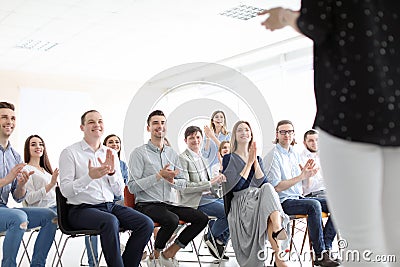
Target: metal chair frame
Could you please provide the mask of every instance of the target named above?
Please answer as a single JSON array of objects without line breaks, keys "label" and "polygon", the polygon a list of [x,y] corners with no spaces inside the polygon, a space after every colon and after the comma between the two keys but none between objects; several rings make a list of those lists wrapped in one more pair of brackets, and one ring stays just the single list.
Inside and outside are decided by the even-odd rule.
[{"label": "metal chair frame", "polygon": [[[68,221],[68,214],[69,204],[67,204],[67,200],[62,194],[58,185],[55,189],[56,193],[58,219],[59,228],[63,234],[67,236],[65,240],[60,253],[58,259],[56,266],[57,267],[59,264],[62,265],[61,260],[63,254],[68,240],[71,238],[81,237],[88,236],[98,235],[101,233],[97,230],[77,229],[73,229],[70,225]],[[90,248],[94,256],[93,244],[89,238],[89,240]],[[60,238],[59,244],[61,244],[62,239],[63,235]],[[96,262],[96,267],[99,267],[99,262]],[[54,257],[52,266],[54,266],[55,259]]]},{"label": "metal chair frame", "polygon": [[[128,207],[135,208],[135,195],[130,192],[127,186],[125,186],[124,191],[124,205]],[[193,240],[189,243],[191,243],[192,249],[190,252],[194,251],[197,257],[197,261],[179,260],[179,262],[198,262],[201,267],[201,263],[199,255],[198,250]],[[153,254],[155,249],[153,243],[150,238],[149,242],[150,246],[150,248],[149,246],[150,254]],[[186,221],[179,220],[179,225],[181,226],[185,226],[189,223],[184,222]],[[154,228],[162,226],[157,222],[153,222],[154,224]]]}]

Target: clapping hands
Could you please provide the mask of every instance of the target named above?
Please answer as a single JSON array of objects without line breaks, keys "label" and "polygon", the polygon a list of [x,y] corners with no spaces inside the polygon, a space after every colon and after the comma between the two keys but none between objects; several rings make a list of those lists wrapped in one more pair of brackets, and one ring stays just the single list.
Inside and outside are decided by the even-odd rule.
[{"label": "clapping hands", "polygon": [[101,163],[99,167],[92,166],[92,163],[90,159],[88,163],[89,175],[92,179],[98,179],[108,174],[113,173],[115,172],[114,167],[114,156],[111,150],[112,149],[108,149],[106,153],[106,158],[104,162],[99,158],[98,157],[98,162]]},{"label": "clapping hands", "polygon": [[168,163],[160,170],[158,174],[159,176],[167,181],[172,184],[174,183],[174,178],[179,174],[179,170],[170,170],[169,168],[170,164]]}]

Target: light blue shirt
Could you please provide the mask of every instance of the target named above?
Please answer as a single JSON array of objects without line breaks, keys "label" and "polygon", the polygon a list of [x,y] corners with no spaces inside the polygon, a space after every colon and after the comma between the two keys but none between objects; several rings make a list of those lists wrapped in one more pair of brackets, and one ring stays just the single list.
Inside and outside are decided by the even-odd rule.
[{"label": "light blue shirt", "polygon": [[[183,174],[178,154],[169,146],[164,146],[162,150],[157,147],[149,140],[148,143],[137,148],[131,153],[129,163],[129,178],[128,185],[129,191],[135,195],[135,202],[162,202],[170,204],[176,204],[177,200],[177,193],[172,189],[183,190],[186,186],[186,180]],[[157,180],[156,174],[168,163],[170,164],[169,169],[173,170],[177,169],[181,172],[175,177],[174,185],[162,178]]]},{"label": "light blue shirt", "polygon": [[[207,139],[206,135],[204,138],[202,150],[201,151],[202,155],[206,160],[208,164],[209,173],[212,173],[211,170],[212,167],[217,164],[220,165],[220,163],[218,157],[218,153],[219,148],[215,142],[211,139],[210,140],[210,145],[208,149],[206,151],[205,146]],[[231,137],[229,133],[225,135],[221,133],[219,133],[217,137],[217,138],[220,142],[225,141],[230,141]]]},{"label": "light blue shirt", "polygon": [[[292,178],[300,175],[301,171],[299,165],[301,163],[299,155],[296,151],[294,151],[292,146],[290,146],[288,151],[285,149],[278,143],[265,157],[263,161],[264,163],[264,172],[266,175],[269,183],[271,183],[274,187],[278,185],[281,181],[288,180]],[[278,193],[282,204],[286,199],[298,199],[303,194],[302,187],[302,182],[300,181],[291,187],[285,190]]]},{"label": "light blue shirt", "polygon": [[[0,144],[0,159],[1,163],[0,172],[0,179],[3,179],[10,171],[14,166],[18,164],[23,162],[20,155],[12,148],[9,141],[5,150]],[[25,196],[19,199],[15,198],[14,192],[17,186],[17,179],[14,179],[13,182],[6,185],[0,188],[0,208],[7,205],[10,192],[11,192],[15,201],[19,203],[25,198]]]}]

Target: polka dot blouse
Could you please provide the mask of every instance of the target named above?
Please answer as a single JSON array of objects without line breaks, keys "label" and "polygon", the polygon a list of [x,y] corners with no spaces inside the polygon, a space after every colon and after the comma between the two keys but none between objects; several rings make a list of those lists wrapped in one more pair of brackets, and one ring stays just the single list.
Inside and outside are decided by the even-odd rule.
[{"label": "polka dot blouse", "polygon": [[345,0],[341,1],[327,0],[303,0],[300,17],[297,22],[300,29],[303,33],[314,41],[314,83],[317,106],[317,113],[314,125],[333,135],[347,140],[370,143],[385,146],[400,146],[400,1],[394,0]]}]

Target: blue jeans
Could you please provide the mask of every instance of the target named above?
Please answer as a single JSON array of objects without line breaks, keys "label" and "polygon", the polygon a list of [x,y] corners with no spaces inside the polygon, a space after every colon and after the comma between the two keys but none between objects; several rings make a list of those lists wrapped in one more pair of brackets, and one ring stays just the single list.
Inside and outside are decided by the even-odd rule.
[{"label": "blue jeans", "polygon": [[88,263],[89,267],[93,267],[96,266],[95,262],[97,262],[99,260],[98,255],[98,237],[96,236],[91,236],[91,240],[95,257],[96,261],[94,260],[90,247],[89,238],[87,235],[85,238],[86,252],[87,250]]},{"label": "blue jeans", "polygon": [[[100,231],[100,240],[107,266],[112,267],[135,266],[139,266],[143,251],[153,232],[154,225],[152,220],[147,216],[136,211],[131,208],[109,202],[96,205],[85,204],[77,205],[72,205],[69,211],[69,221],[72,227],[79,229],[92,229]],[[128,240],[122,258],[120,251],[119,228],[121,227],[126,230],[131,230],[131,234]]]},{"label": "blue jeans", "polygon": [[312,245],[316,254],[321,254],[324,250],[328,250],[332,248],[332,242],[336,235],[336,232],[330,215],[323,231],[322,226],[322,212],[329,212],[325,198],[302,198],[300,199],[287,199],[282,203],[282,207],[285,213],[289,215],[304,214],[308,215],[307,221],[308,225],[310,240],[311,238]]},{"label": "blue jeans", "polygon": [[57,215],[54,211],[48,208],[9,208],[3,205],[0,209],[0,232],[7,231],[3,244],[3,252],[2,267],[15,267],[17,254],[25,231],[25,229],[21,228],[21,224],[28,221],[28,229],[35,228],[40,226],[41,228],[35,242],[31,265],[31,267],[44,267],[46,263],[46,259],[54,238],[57,228],[57,224],[53,222]]},{"label": "blue jeans", "polygon": [[209,221],[211,232],[207,234],[209,239],[211,234],[225,245],[227,244],[230,235],[229,230],[228,222],[225,213],[223,200],[211,195],[203,195],[200,202],[198,209],[203,212],[209,216],[213,216],[218,217],[216,221]]}]

